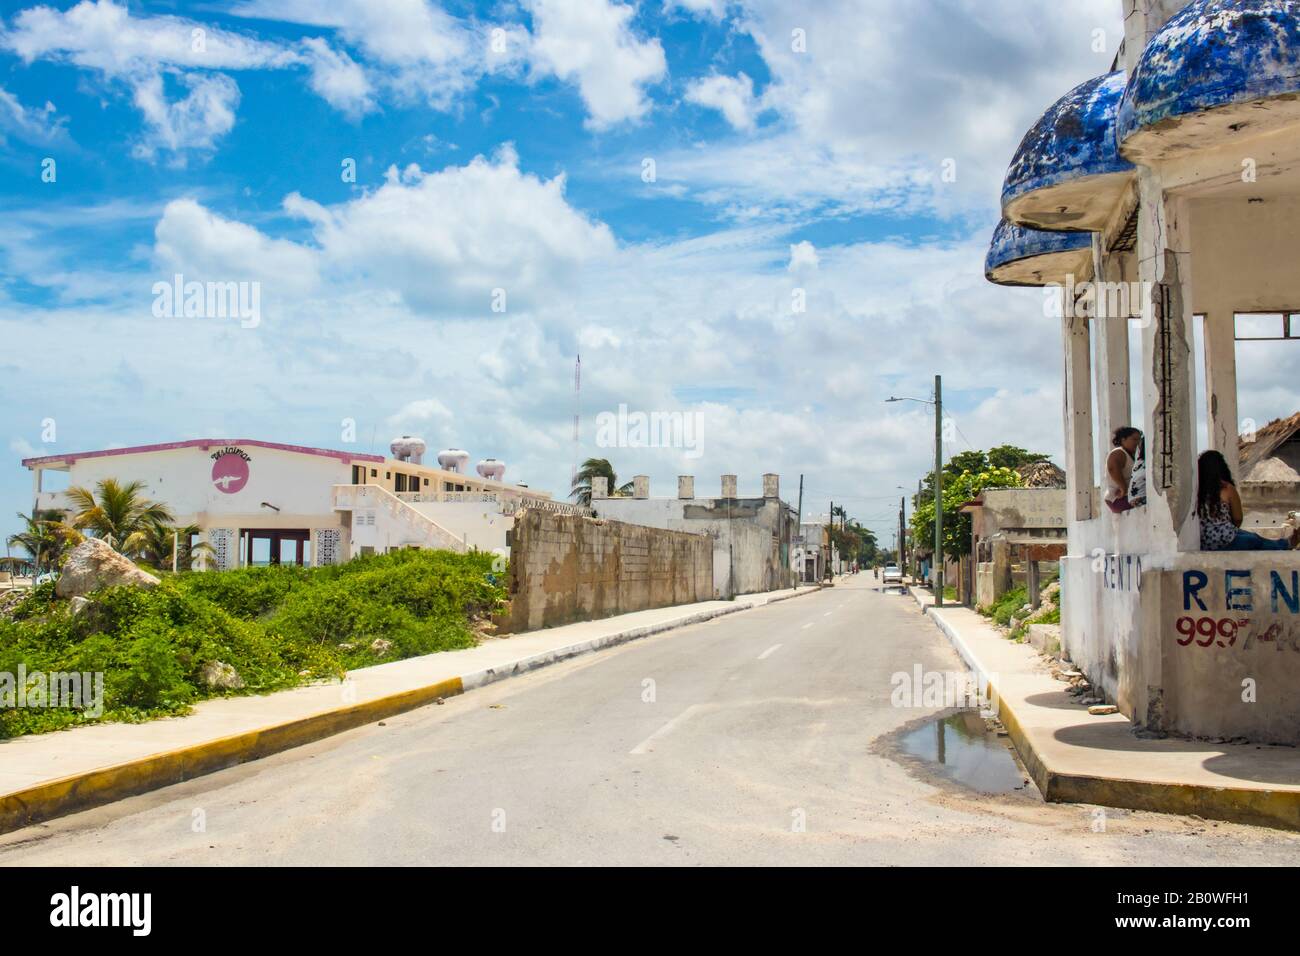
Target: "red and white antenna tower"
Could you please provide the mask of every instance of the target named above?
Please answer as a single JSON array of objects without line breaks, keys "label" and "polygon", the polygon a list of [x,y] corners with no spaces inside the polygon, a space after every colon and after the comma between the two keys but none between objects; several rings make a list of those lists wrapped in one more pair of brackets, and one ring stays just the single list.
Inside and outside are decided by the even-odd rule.
[{"label": "red and white antenna tower", "polygon": [[572,479],[576,481],[578,471],[580,467],[581,453],[580,427],[581,405],[580,399],[581,381],[581,363],[580,354],[578,354],[575,361],[573,439],[574,447],[574,463]]}]

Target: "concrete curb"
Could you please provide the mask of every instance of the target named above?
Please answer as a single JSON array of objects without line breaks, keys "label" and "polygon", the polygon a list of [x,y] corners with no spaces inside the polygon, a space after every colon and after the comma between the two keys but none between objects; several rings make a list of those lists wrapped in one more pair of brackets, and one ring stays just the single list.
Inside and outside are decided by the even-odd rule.
[{"label": "concrete curb", "polygon": [[634,628],[520,659],[507,667],[491,668],[368,701],[332,709],[284,722],[45,782],[0,797],[0,834],[175,784],[301,746],[461,694],[466,691],[586,654],[641,638],[818,592],[820,588],[811,589],[754,605],[745,604],[696,613],[675,620]]},{"label": "concrete curb", "polygon": [[1002,697],[994,682],[997,675],[991,674],[954,626],[932,607],[924,604],[912,587],[909,592],[983,684],[987,684],[989,698],[1022,762],[1047,802],[1079,803],[1127,809],[1186,815],[1286,830],[1300,830],[1300,792],[1279,791],[1158,782],[1073,773],[1050,766],[1036,749],[1015,712]]}]

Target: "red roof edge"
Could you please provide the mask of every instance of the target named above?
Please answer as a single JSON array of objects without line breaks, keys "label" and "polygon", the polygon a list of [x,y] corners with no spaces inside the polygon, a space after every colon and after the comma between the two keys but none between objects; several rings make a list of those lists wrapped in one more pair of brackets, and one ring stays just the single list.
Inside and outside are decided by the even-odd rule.
[{"label": "red roof edge", "polygon": [[162,443],[86,452],[80,452],[23,459],[21,464],[30,469],[35,466],[56,463],[72,464],[78,460],[83,459],[147,453],[188,448],[206,448],[232,446],[250,446],[337,459],[345,463],[350,461],[385,462],[385,458],[381,456],[249,439],[193,439],[175,442]]}]

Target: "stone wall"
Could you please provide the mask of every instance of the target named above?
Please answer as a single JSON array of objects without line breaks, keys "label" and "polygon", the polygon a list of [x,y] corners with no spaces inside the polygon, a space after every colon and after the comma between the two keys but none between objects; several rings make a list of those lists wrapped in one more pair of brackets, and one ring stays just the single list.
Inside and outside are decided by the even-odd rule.
[{"label": "stone wall", "polygon": [[714,596],[713,575],[713,540],[708,536],[530,509],[518,516],[511,544],[511,629],[517,632],[612,616],[639,610],[712,600]]}]

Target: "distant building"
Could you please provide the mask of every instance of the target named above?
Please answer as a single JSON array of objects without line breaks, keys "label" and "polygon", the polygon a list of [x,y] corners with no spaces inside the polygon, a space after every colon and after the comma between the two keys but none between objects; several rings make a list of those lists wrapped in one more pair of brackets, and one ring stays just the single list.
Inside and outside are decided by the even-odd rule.
[{"label": "distant building", "polygon": [[1036,605],[1040,579],[1041,563],[1048,562],[1054,564],[1067,553],[1066,528],[1066,493],[1064,488],[1041,487],[987,489],[974,499],[962,505],[960,510],[972,516],[971,554],[961,559],[959,599],[972,606],[991,606],[1011,588],[1023,584],[1029,591],[1031,604]]},{"label": "distant building", "polygon": [[1291,512],[1300,510],[1300,412],[1287,418],[1275,420],[1254,432],[1240,436],[1238,446],[1241,464],[1238,485],[1245,513],[1244,528],[1260,532],[1282,526]]},{"label": "distant building", "polygon": [[645,476],[634,477],[631,497],[609,497],[605,478],[593,480],[592,507],[598,517],[659,528],[709,534],[714,540],[714,588],[719,598],[793,587],[797,575],[791,568],[791,550],[797,536],[796,511],[779,498],[779,475],[764,474],[761,496],[739,497],[736,475],[722,475],[720,496],[696,497],[694,476],[679,476],[676,497],[650,498],[649,479]]},{"label": "distant building", "polygon": [[802,583],[813,584],[821,582],[827,575],[828,567],[833,574],[839,563],[838,551],[831,542],[828,530],[831,526],[829,515],[815,518],[805,516],[799,527],[799,533],[793,545],[791,566]]},{"label": "distant building", "polygon": [[[405,436],[393,442],[393,457],[245,439],[203,439],[28,458],[22,462],[33,474],[33,509],[70,512],[67,486],[93,487],[104,478],[143,482],[145,496],[166,504],[179,526],[196,525],[214,553],[205,563],[215,569],[286,563],[315,566],[338,563],[357,555],[406,548],[436,548],[456,551],[505,549],[516,510],[522,506],[581,511],[570,504],[552,501],[547,494],[503,482],[504,465],[489,458],[480,463],[477,474],[468,474],[469,455],[455,449],[443,453],[439,466],[422,464],[424,442]],[[58,491],[46,486],[53,474],[62,477]]]}]

